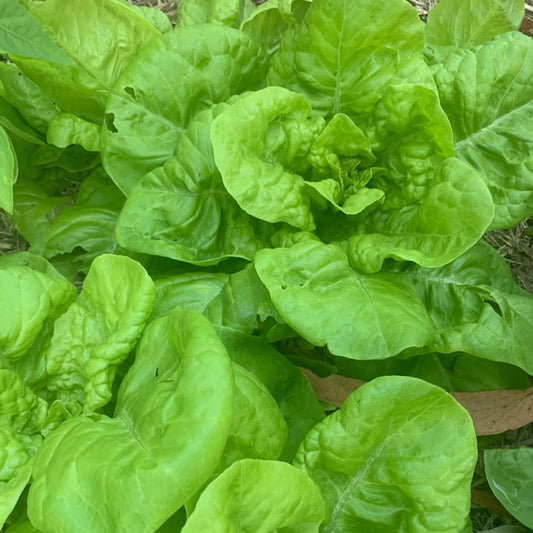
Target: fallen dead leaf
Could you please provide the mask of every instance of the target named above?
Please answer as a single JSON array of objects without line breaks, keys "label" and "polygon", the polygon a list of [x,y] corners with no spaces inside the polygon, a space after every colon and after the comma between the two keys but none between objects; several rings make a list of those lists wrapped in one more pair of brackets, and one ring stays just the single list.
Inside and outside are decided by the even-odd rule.
[{"label": "fallen dead leaf", "polygon": [[[469,413],[472,418],[477,436],[494,435],[509,430],[517,429],[533,422],[533,387],[523,390],[499,390],[469,393],[457,392],[451,393],[456,399]],[[308,369],[300,368],[309,380],[320,400],[340,407],[348,396],[356,389],[365,384],[362,381],[337,375],[321,378]]]}]

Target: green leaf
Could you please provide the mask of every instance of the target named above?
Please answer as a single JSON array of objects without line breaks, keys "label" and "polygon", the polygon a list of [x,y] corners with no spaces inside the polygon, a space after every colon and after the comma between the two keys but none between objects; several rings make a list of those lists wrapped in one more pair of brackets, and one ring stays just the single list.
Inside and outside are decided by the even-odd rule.
[{"label": "green leaf", "polygon": [[271,0],[261,4],[256,7],[241,24],[241,30],[248,34],[256,40],[261,43],[263,49],[270,55],[279,49],[281,39],[289,24],[295,22],[296,20],[301,21],[312,0]]},{"label": "green leaf", "polygon": [[67,197],[50,197],[31,183],[24,183],[16,186],[15,191],[16,204],[15,221],[17,228],[30,243],[32,252],[40,254],[50,259],[63,255],[63,259],[69,259],[76,264],[75,268],[86,273],[94,257],[106,253],[120,253],[114,234],[117,219],[124,200],[123,195],[99,166],[83,181],[76,196],[74,205],[66,205],[72,201]]},{"label": "green leaf", "polygon": [[136,359],[121,385],[114,418],[104,416],[76,417],[65,422],[47,436],[35,459],[33,473],[34,478],[28,497],[28,516],[36,528],[45,532],[88,531],[114,531],[118,533],[143,533],[156,530],[169,518],[200,488],[216,466],[221,456],[231,423],[233,387],[233,374],[227,353],[208,321],[196,312],[177,310],[170,315],[154,322],[147,328],[137,351]]},{"label": "green leaf", "polygon": [[533,118],[533,43],[530,38],[517,32],[512,32],[498,36],[490,42],[472,50],[461,49],[447,57],[443,63],[434,67],[434,76],[438,87],[441,103],[451,122],[454,134],[456,155],[479,172],[489,187],[495,206],[495,217],[490,228],[503,228],[512,226],[533,213],[533,135],[528,125]]},{"label": "green leaf", "polygon": [[[348,254],[351,264],[356,268],[366,272],[376,272],[380,270],[386,258],[413,261],[426,267],[437,267],[452,261],[475,244],[482,236],[492,220],[494,209],[489,192],[478,173],[456,158],[449,158],[436,168],[432,177],[423,176],[428,181],[420,186],[423,190],[419,203],[414,203],[414,197],[408,204],[393,210],[384,209],[372,214],[348,241]],[[416,180],[412,184],[416,190]]]},{"label": "green leaf", "polygon": [[22,522],[18,522],[14,525],[10,527],[6,530],[6,532],[13,533],[42,533],[35,529],[30,522],[26,520]]},{"label": "green leaf", "polygon": [[150,314],[155,292],[153,283],[141,265],[129,258],[104,254],[95,259],[84,282],[83,289],[75,303],[55,322],[53,339],[46,355],[47,389],[58,398],[66,401],[77,400],[83,403],[86,412],[93,411],[109,402],[111,398],[111,388],[117,368],[125,359],[136,343]]},{"label": "green leaf", "polygon": [[208,2],[204,0],[181,0],[178,6],[176,26],[192,26],[207,23],[214,23],[231,27],[238,28],[242,20],[254,9],[254,5],[250,2],[246,0],[212,0]]},{"label": "green leaf", "polygon": [[522,447],[515,449],[490,449],[484,451],[484,460],[487,479],[492,490],[497,498],[514,517],[529,528],[533,528],[533,503],[531,499],[533,488],[533,448]]},{"label": "green leaf", "polygon": [[285,529],[295,533],[316,533],[324,515],[323,501],[315,484],[299,470],[285,463],[250,459],[245,459],[234,464],[210,484],[202,494],[195,509],[182,529],[182,533],[224,533],[230,531],[237,533],[253,532],[264,533]]},{"label": "green leaf", "polygon": [[39,433],[45,421],[48,407],[45,401],[35,395],[21,380],[16,373],[8,370],[0,369],[0,440],[2,452],[0,456],[0,524],[4,524],[9,515],[15,506],[21,494],[31,477],[32,459],[41,443],[42,437]]},{"label": "green leaf", "polygon": [[117,83],[107,104],[106,118],[102,132],[102,156],[105,169],[121,189],[128,195],[136,183],[148,172],[162,165],[175,154],[180,135],[197,113],[244,91],[258,88],[264,83],[265,59],[257,44],[240,31],[212,24],[199,27],[186,27],[167,33],[139,54]]},{"label": "green leaf", "polygon": [[100,150],[100,128],[96,124],[84,120],[70,113],[63,113],[56,116],[50,121],[47,132],[47,142],[60,148],[64,148],[72,144],[78,144],[88,151],[97,152]]},{"label": "green leaf", "polygon": [[253,267],[249,266],[241,271],[231,274],[200,272],[181,274],[160,279],[155,282],[156,290],[156,297],[152,317],[156,318],[168,314],[176,307],[195,310],[207,317],[215,326],[219,326],[250,335],[258,325],[258,316],[269,306],[269,297],[266,290],[259,280]]},{"label": "green leaf", "polygon": [[42,251],[45,233],[57,214],[64,207],[69,204],[69,198],[66,196],[50,196],[38,185],[31,180],[19,180],[14,189],[14,194],[15,200],[13,221],[16,228],[30,245],[36,247],[38,254]]},{"label": "green leaf", "polygon": [[453,262],[439,269],[427,269],[412,265],[397,269],[405,281],[417,288],[421,299],[435,325],[436,335],[425,351],[434,351],[444,353],[465,352],[475,356],[515,365],[531,374],[533,369],[530,350],[533,345],[533,296],[520,288],[513,282],[509,269],[500,255],[487,244],[480,243]]},{"label": "green leaf", "polygon": [[17,179],[18,173],[18,165],[15,153],[9,137],[4,129],[0,125],[0,207],[10,214],[13,214],[13,186]]},{"label": "green leaf", "polygon": [[66,4],[60,0],[48,0],[44,2],[31,2],[28,9],[31,16],[54,42],[66,53],[70,60],[64,64],[19,53],[12,58],[25,74],[44,90],[63,111],[79,114],[84,118],[101,122],[106,99],[109,91],[118,77],[129,63],[145,45],[159,37],[160,33],[151,23],[118,0],[72,0]]},{"label": "green leaf", "polygon": [[384,360],[368,361],[357,361],[340,358],[335,358],[335,365],[338,374],[355,378],[365,381],[369,381],[383,375],[403,375],[419,378],[438,386],[449,392],[474,392],[494,390],[527,389],[530,385],[530,379],[527,373],[513,365],[483,359],[464,353],[443,354],[431,353],[425,353],[422,355],[405,358],[402,355]]},{"label": "green leaf", "polygon": [[267,459],[278,459],[285,445],[287,437],[287,425],[277,404],[265,386],[254,374],[238,364],[233,363],[234,380],[235,386],[234,391],[233,420],[221,461],[217,470],[220,472],[238,460],[246,458]]},{"label": "green leaf", "polygon": [[[233,411],[233,416],[225,447],[219,463],[205,485],[209,483],[234,463],[247,458],[269,460],[277,460],[283,451],[287,437],[287,424],[276,402],[259,378],[238,364],[233,363],[234,384]],[[203,490],[202,489],[186,504],[188,514],[192,512]]]},{"label": "green leaf", "polygon": [[121,0],[123,4],[127,5],[127,6],[145,19],[159,31],[163,33],[171,31],[173,27],[169,18],[160,8],[141,5],[130,4],[127,0]]},{"label": "green leaf", "polygon": [[[214,120],[211,130],[215,162],[221,174],[224,185],[243,210],[256,217],[272,223],[283,221],[304,230],[311,230],[315,228],[303,177],[298,174],[298,170],[309,166],[306,159],[311,143],[325,126],[324,120],[319,117],[307,118],[311,108],[306,99],[299,95],[278,87],[269,87],[241,98]],[[232,136],[227,135],[227,131],[232,131]]]},{"label": "green leaf", "polygon": [[2,84],[4,93],[3,96],[11,105],[15,107],[28,123],[32,127],[42,134],[46,134],[50,120],[59,113],[58,109],[39,87],[21,72],[14,64],[0,63],[0,80]]},{"label": "green leaf", "polygon": [[[28,459],[25,455],[24,447],[16,440],[14,436],[7,431],[2,427],[0,427],[0,442],[8,460],[11,460],[18,455],[17,460],[23,457],[27,461],[18,468],[9,480],[2,479],[0,482],[0,524],[4,524],[9,515],[14,508],[21,494],[31,479],[32,469],[32,459]],[[5,465],[0,464],[0,468]],[[1,474],[5,475],[3,470]]]},{"label": "green leaf", "polygon": [[0,11],[2,15],[0,27],[0,50],[4,53],[8,53],[72,66],[72,61],[68,56],[45,32],[38,23],[17,0],[0,0]]},{"label": "green leaf", "polygon": [[19,111],[9,103],[0,95],[0,125],[3,126],[6,130],[27,142],[38,145],[44,145],[44,137],[37,131],[30,127]]},{"label": "green leaf", "polygon": [[403,0],[362,0],[355,2],[343,0],[315,0],[307,11],[303,20],[289,27],[281,40],[281,48],[273,57],[268,77],[270,85],[280,85],[303,95],[310,101],[314,110],[329,116],[338,113],[345,113],[364,129],[368,118],[391,83],[406,82],[430,84],[430,74],[422,59],[423,39],[423,24],[418,18],[416,10]]},{"label": "green leaf", "polygon": [[287,441],[279,460],[292,461],[295,453],[302,440],[309,430],[324,417],[324,413],[308,381],[298,369],[286,358],[275,350],[260,337],[242,334],[225,327],[217,327],[217,332],[233,361],[244,367],[258,377],[276,401],[285,419],[288,429]]},{"label": "green leaf", "polygon": [[118,242],[125,248],[139,252],[159,255],[200,265],[216,264],[229,257],[252,258],[255,252],[262,244],[254,231],[256,223],[241,209],[224,187],[220,174],[214,162],[209,132],[213,118],[224,109],[224,103],[198,114],[178,140],[176,155],[162,166],[147,174],[131,191],[117,224],[116,233]]},{"label": "green leaf", "polygon": [[464,48],[472,48],[489,41],[499,34],[518,29],[524,16],[524,0],[441,0],[429,13],[425,30],[427,44],[432,47],[445,47],[445,49]]},{"label": "green leaf", "polygon": [[333,354],[355,359],[381,359],[390,357],[409,347],[426,345],[433,337],[433,326],[413,287],[386,273],[371,275],[362,274],[350,268],[346,255],[341,248],[335,245],[325,245],[317,241],[305,241],[288,248],[265,249],[258,252],[255,259],[255,267],[261,280],[269,291],[274,305],[285,322],[305,338],[317,346],[327,346]]},{"label": "green leaf", "polygon": [[0,313],[3,318],[0,325],[0,364],[4,367],[9,367],[21,360],[38,337],[42,329],[52,322],[64,312],[74,299],[76,294],[75,287],[62,278],[56,272],[53,276],[48,272],[40,272],[27,266],[9,265],[4,264],[0,265],[0,284],[2,297],[0,301]]},{"label": "green leaf", "polygon": [[309,433],[300,447],[294,464],[314,479],[321,489],[326,505],[326,519],[319,531],[343,533],[369,531],[396,533],[400,531],[425,532],[462,532],[469,522],[470,485],[477,458],[476,439],[472,422],[467,412],[449,395],[439,388],[414,378],[392,376],[377,379],[355,391],[345,402],[341,409],[329,416]]}]

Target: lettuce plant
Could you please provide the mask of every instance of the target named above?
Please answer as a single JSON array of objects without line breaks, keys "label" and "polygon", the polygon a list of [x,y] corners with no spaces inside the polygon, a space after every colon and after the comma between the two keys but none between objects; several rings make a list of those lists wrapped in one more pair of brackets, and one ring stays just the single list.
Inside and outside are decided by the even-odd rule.
[{"label": "lettuce plant", "polygon": [[[0,519],[8,532],[269,532],[469,532],[470,483],[478,454],[471,418],[446,391],[528,387],[533,369],[533,297],[516,285],[501,256],[481,239],[487,230],[509,227],[533,214],[533,42],[517,31],[524,13],[522,0],[442,0],[424,24],[406,0],[269,0],[258,7],[246,0],[181,0],[175,28],[160,11],[113,0],[0,0],[0,52],[0,204],[30,245],[30,251],[0,257],[0,407]],[[339,411],[327,414],[297,364],[322,375],[337,373],[372,381],[351,395]],[[502,483],[513,483],[516,460],[487,454],[488,473],[498,495]]]}]

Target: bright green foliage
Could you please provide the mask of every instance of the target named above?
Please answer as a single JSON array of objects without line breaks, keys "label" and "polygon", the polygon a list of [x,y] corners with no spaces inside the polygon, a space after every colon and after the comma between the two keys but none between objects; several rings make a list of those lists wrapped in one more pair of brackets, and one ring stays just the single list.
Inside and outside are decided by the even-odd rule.
[{"label": "bright green foliage", "polygon": [[101,121],[103,109],[109,90],[125,67],[144,45],[161,35],[152,24],[118,0],[72,0],[66,4],[60,0],[48,0],[44,2],[26,2],[31,20],[36,20],[54,45],[67,52],[66,61],[56,61],[21,50],[0,42],[0,47],[10,54],[24,73],[37,84],[66,112],[82,113],[83,117]]},{"label": "bright green foliage", "polygon": [[64,148],[72,144],[77,144],[81,146],[86,150],[95,152],[100,150],[100,132],[99,128],[96,124],[81,119],[75,115],[68,113],[64,113],[54,117],[49,124],[47,132],[47,141],[52,144],[61,148]]},{"label": "bright green foliage", "polygon": [[1,444],[0,461],[0,522],[4,523],[18,500],[20,495],[30,479],[32,460],[42,441],[42,437],[39,433],[45,422],[48,409],[46,402],[38,397],[23,383],[15,372],[2,369],[0,373],[0,440]]},{"label": "bright green foliage", "polygon": [[512,515],[529,528],[533,528],[533,502],[531,498],[533,491],[533,448],[527,447],[522,447],[515,449],[490,449],[484,451],[484,460],[487,478],[492,490],[498,499]]},{"label": "bright green foliage", "polygon": [[244,458],[271,459],[278,459],[284,447],[287,435],[287,425],[274,399],[262,383],[255,375],[236,363],[233,363],[234,380],[235,384],[234,393],[233,422],[228,437],[219,469],[222,471],[234,462]]},{"label": "bright green foliage", "polygon": [[275,350],[264,340],[256,336],[252,336],[234,332],[228,328],[217,328],[217,332],[227,349],[232,359],[258,377],[277,403],[285,419],[288,430],[286,443],[279,460],[291,461],[298,447],[306,433],[318,422],[324,417],[324,413],[309,383],[300,371],[283,356]]},{"label": "bright green foliage", "polygon": [[529,373],[533,372],[533,360],[530,349],[533,341],[533,309],[531,305],[531,296],[516,285],[511,278],[509,270],[500,256],[487,244],[481,243],[447,266],[434,270],[412,267],[402,268],[402,275],[410,279],[418,291],[435,325],[437,334],[430,346],[434,351],[446,353],[463,351],[476,356],[517,365]]},{"label": "bright green foliage", "polygon": [[[43,533],[53,532],[92,531],[140,532],[153,531],[175,512],[199,489],[216,466],[222,454],[232,417],[233,377],[228,355],[208,321],[196,312],[178,310],[170,315],[152,323],[145,333],[138,349],[136,359],[121,386],[113,418],[102,416],[85,416],[73,418],[64,423],[47,437],[36,458],[28,503],[28,514],[32,523]],[[109,495],[104,502],[101,494]]]},{"label": "bright green foliage", "polygon": [[0,264],[0,284],[2,297],[0,301],[0,313],[3,318],[0,325],[0,360],[3,367],[8,368],[20,361],[36,340],[41,330],[48,323],[52,322],[65,311],[75,298],[76,292],[73,286],[56,273],[42,272],[23,265],[5,265]]},{"label": "bright green foliage", "polygon": [[434,73],[442,104],[453,126],[456,155],[477,170],[489,186],[496,209],[492,228],[510,227],[533,213],[533,137],[528,126],[533,117],[533,43],[531,39],[516,32],[504,34],[485,44],[472,50],[460,49],[446,57],[443,63],[434,67]]},{"label": "bright green foliage", "polygon": [[0,10],[2,14],[2,22],[0,26],[0,50],[25,57],[38,59],[71,66],[72,62],[68,56],[46,33],[38,23],[24,8],[18,0],[0,0]]},{"label": "bright green foliage", "polygon": [[18,173],[18,169],[17,160],[9,137],[5,130],[0,125],[0,207],[12,215],[13,211],[13,186],[16,181]]},{"label": "bright green foliage", "polygon": [[0,63],[0,80],[3,88],[2,95],[10,105],[17,109],[30,126],[42,134],[46,134],[48,125],[52,118],[59,114],[59,110],[37,85],[21,72],[14,64]]},{"label": "bright green foliage", "polygon": [[449,50],[455,48],[473,48],[489,41],[499,34],[518,29],[524,16],[524,2],[520,0],[441,0],[430,12],[425,31],[427,44],[433,48],[442,48]]},{"label": "bright green foliage", "polygon": [[[76,251],[73,260],[76,268],[86,272],[95,257],[103,253],[114,253],[118,248],[114,234],[114,230],[120,210],[124,202],[124,196],[100,167],[84,180],[76,196],[74,204],[65,206],[65,197],[52,197],[45,195],[37,189],[26,186],[17,189],[17,197],[22,204],[23,197],[28,207],[20,207],[20,230],[32,245],[32,252],[39,253],[52,260],[58,256]],[[32,227],[30,226],[39,217],[39,225]],[[42,217],[39,212],[44,212]]]},{"label": "bright green foliage", "polygon": [[[175,28],[162,11],[121,0],[0,0],[0,207],[28,244],[28,252],[0,256],[0,524],[1,531],[55,533],[161,533],[181,531],[260,532],[364,531],[469,533],[469,482],[476,456],[471,420],[443,389],[462,392],[529,387],[533,370],[533,297],[516,286],[500,254],[480,241],[487,229],[508,227],[533,214],[532,41],[516,31],[523,13],[523,0],[441,0],[425,26],[407,0],[267,0],[180,0]],[[370,381],[335,412],[314,391],[299,365],[325,377],[332,373]],[[521,480],[509,462],[500,477]]]},{"label": "bright green foliage", "polygon": [[340,410],[326,418],[307,435],[298,452],[294,463],[315,480],[320,487],[326,504],[326,517],[320,532],[343,533],[366,531],[387,532],[460,532],[468,525],[470,483],[477,458],[475,434],[471,420],[466,412],[454,399],[439,388],[414,378],[392,376],[379,378],[359,389],[348,398]]},{"label": "bright green foliage", "polygon": [[200,265],[215,264],[228,257],[251,259],[256,251],[264,245],[256,235],[251,218],[241,210],[233,198],[224,187],[220,174],[214,162],[209,134],[212,120],[225,108],[223,103],[197,115],[185,131],[178,136],[177,153],[162,166],[147,174],[131,192],[118,221],[116,232],[118,242],[125,248],[151,254],[160,255]]},{"label": "bright green foliage", "polygon": [[120,188],[128,195],[136,183],[149,171],[159,167],[175,154],[180,134],[198,112],[244,91],[259,88],[263,76],[265,59],[256,44],[242,32],[215,25],[200,28],[192,27],[167,33],[139,54],[117,83],[107,104],[105,125],[102,131],[102,149],[105,168]]},{"label": "bright green foliage", "polygon": [[302,21],[289,27],[282,38],[280,50],[274,55],[269,72],[270,85],[280,85],[304,95],[311,103],[313,108],[328,116],[341,112],[356,118],[357,123],[366,125],[376,105],[391,84],[399,83],[430,84],[431,76],[421,56],[424,41],[423,26],[415,11],[404,0],[357,1],[359,2],[315,0]]},{"label": "bright green foliage", "polygon": [[297,244],[290,248],[281,248],[260,251],[256,256],[255,265],[260,278],[269,290],[272,299],[282,318],[293,328],[314,344],[320,346],[327,344],[332,353],[357,359],[377,359],[389,357],[411,346],[424,346],[432,337],[433,327],[413,288],[407,284],[402,284],[388,274],[366,275],[357,272],[350,268],[346,256],[338,246],[309,241]]},{"label": "bright green foliage", "polygon": [[309,477],[289,464],[279,462],[245,459],[234,464],[208,486],[200,498],[195,510],[191,515],[182,531],[186,533],[225,533],[230,531],[237,533],[268,533],[272,531],[283,530],[298,533],[318,533],[318,526],[324,517],[324,505],[318,489]]},{"label": "bright green foliage", "polygon": [[117,366],[121,364],[135,345],[150,314],[155,293],[152,281],[140,265],[129,258],[110,255],[102,255],[94,260],[80,295],[67,312],[56,321],[50,346],[45,355],[47,378],[47,389],[59,398],[65,400],[77,400],[84,404],[84,409],[90,412],[106,404],[111,398],[111,389]]},{"label": "bright green foliage", "polygon": [[205,23],[214,23],[226,26],[238,28],[242,19],[246,17],[253,9],[253,5],[245,0],[217,0],[206,2],[203,0],[186,0],[178,4],[178,26],[193,26]]},{"label": "bright green foliage", "polygon": [[366,224],[367,235],[357,234],[350,238],[348,252],[350,260],[355,267],[368,272],[376,272],[381,269],[383,262],[386,258],[409,260],[427,267],[436,267],[447,263],[471,247],[482,235],[489,225],[493,217],[493,207],[490,196],[479,175],[454,158],[449,158],[437,167],[424,196],[421,202],[405,206],[395,211],[384,211],[371,216]]},{"label": "bright green foliage", "polygon": [[[283,221],[303,230],[311,230],[315,228],[310,209],[310,201],[306,193],[304,179],[296,174],[299,168],[309,166],[305,159],[312,142],[326,124],[319,118],[306,120],[311,108],[306,99],[299,95],[276,87],[270,87],[241,99],[214,121],[211,136],[214,148],[215,163],[220,170],[225,187],[245,211],[252,215],[272,223]],[[227,135],[227,131],[234,131],[231,137]],[[288,167],[294,172],[286,171],[284,167]]]}]

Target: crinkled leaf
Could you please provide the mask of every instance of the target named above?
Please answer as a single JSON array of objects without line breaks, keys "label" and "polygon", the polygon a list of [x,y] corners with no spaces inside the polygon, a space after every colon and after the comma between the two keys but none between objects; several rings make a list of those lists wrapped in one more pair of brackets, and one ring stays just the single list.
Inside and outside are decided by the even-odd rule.
[{"label": "crinkled leaf", "polygon": [[294,464],[311,476],[320,487],[326,504],[326,520],[319,531],[344,533],[366,531],[375,531],[395,533],[399,531],[425,532],[432,531],[455,533],[464,529],[468,524],[470,485],[477,458],[477,448],[474,430],[467,412],[449,395],[439,388],[415,378],[392,376],[379,378],[355,391],[346,401],[340,410],[329,416],[309,433],[300,447]]},{"label": "crinkled leaf", "polygon": [[18,165],[15,153],[9,137],[4,129],[0,125],[0,208],[11,214],[13,213],[13,186],[17,179],[18,175]]},{"label": "crinkled leaf", "polygon": [[324,120],[319,117],[307,118],[311,108],[305,98],[279,87],[270,87],[246,96],[238,100],[214,120],[211,130],[215,162],[221,174],[224,185],[243,210],[254,216],[272,223],[283,221],[304,230],[314,230],[314,223],[310,208],[310,201],[306,193],[304,178],[298,174],[299,169],[309,167],[306,157],[312,142],[325,126]]},{"label": "crinkled leaf", "polygon": [[343,0],[315,0],[307,11],[303,20],[289,27],[282,38],[280,50],[274,55],[269,72],[269,83],[286,87],[307,97],[316,111],[329,115],[342,112],[354,119],[358,125],[365,126],[369,116],[390,84],[406,80],[416,83],[429,83],[430,74],[422,59],[423,39],[423,25],[417,16],[416,10],[403,0],[362,0],[355,2]]},{"label": "crinkled leaf", "polygon": [[390,357],[411,346],[423,346],[433,338],[433,326],[413,287],[386,273],[371,275],[362,274],[350,268],[346,254],[337,245],[325,245],[317,241],[306,241],[287,248],[265,249],[258,252],[255,259],[255,267],[261,280],[269,291],[274,305],[285,322],[317,347],[326,345],[333,354],[355,359],[381,359]]},{"label": "crinkled leaf", "polygon": [[8,516],[16,505],[20,495],[30,480],[32,464],[32,459],[41,443],[42,438],[39,433],[45,422],[48,407],[45,401],[35,395],[21,380],[15,372],[2,369],[0,373],[0,439],[1,443],[0,460],[0,524],[4,524]]},{"label": "crinkled leaf", "polygon": [[376,272],[380,270],[384,260],[388,258],[412,261],[427,267],[438,267],[451,261],[470,248],[480,239],[492,220],[494,211],[490,194],[480,175],[456,158],[449,158],[436,168],[433,178],[422,186],[425,191],[419,203],[412,203],[393,210],[382,210],[373,214],[348,242],[348,255],[351,263],[354,267],[367,272]]},{"label": "crinkled leaf", "polygon": [[434,74],[440,96],[441,103],[451,122],[454,134],[456,156],[477,170],[485,180],[492,195],[496,210],[492,228],[510,227],[533,213],[533,134],[530,125],[533,118],[533,43],[530,38],[517,32],[512,32],[498,36],[490,42],[472,50],[462,49],[448,56],[443,63],[434,67]]},{"label": "crinkled leaf", "polygon": [[429,46],[448,49],[465,48],[472,48],[478,45],[486,43],[499,34],[518,29],[524,16],[524,0],[441,0],[430,12],[425,29],[426,41]]},{"label": "crinkled leaf", "polygon": [[114,418],[104,416],[76,417],[68,420],[47,436],[35,460],[33,473],[34,479],[28,496],[28,515],[32,523],[44,533],[57,533],[77,531],[114,531],[118,533],[154,531],[176,512],[202,485],[215,468],[222,454],[231,422],[233,387],[231,363],[225,350],[208,321],[196,312],[177,310],[170,315],[154,322],[148,327],[137,351],[136,359],[121,385]]},{"label": "crinkled leaf", "polygon": [[175,154],[180,134],[197,113],[244,91],[258,88],[263,84],[265,65],[265,60],[257,44],[244,34],[233,29],[212,24],[199,27],[180,28],[166,34],[139,54],[117,83],[107,104],[105,126],[102,131],[102,156],[106,170],[121,189],[128,194],[136,183],[148,172],[162,165]]},{"label": "crinkled leaf", "polygon": [[82,291],[75,303],[56,321],[51,345],[45,355],[48,378],[46,384],[47,389],[58,398],[65,401],[78,400],[83,403],[86,411],[91,412],[104,405],[111,399],[111,389],[117,366],[121,364],[135,345],[150,315],[155,292],[153,283],[142,266],[128,257],[103,254],[95,259],[84,282]]},{"label": "crinkled leaf", "polygon": [[96,124],[84,120],[71,113],[63,113],[56,116],[50,121],[47,132],[47,142],[60,148],[64,148],[72,144],[76,144],[81,146],[86,150],[90,152],[98,152],[100,149],[100,128]]},{"label": "crinkled leaf", "polygon": [[199,114],[183,134],[179,135],[176,155],[162,166],[149,173],[132,189],[118,222],[116,232],[118,242],[127,249],[145,253],[158,255],[202,265],[216,264],[227,257],[252,258],[256,250],[262,246],[254,231],[254,223],[250,216],[243,212],[225,188],[213,158],[209,132],[212,120],[223,108],[221,104]]},{"label": "crinkled leaf", "polygon": [[492,449],[484,451],[485,472],[490,486],[497,498],[512,515],[529,528],[533,528],[533,503],[531,497],[533,490],[533,448],[527,447],[522,447],[515,449]]},{"label": "crinkled leaf", "polygon": [[315,484],[305,474],[288,464],[280,462],[245,459],[234,464],[209,485],[202,494],[195,509],[182,529],[183,533],[223,533],[230,531],[237,533],[253,532],[258,533],[267,533],[278,530],[285,530],[297,533],[316,533],[324,515],[323,501]]}]

